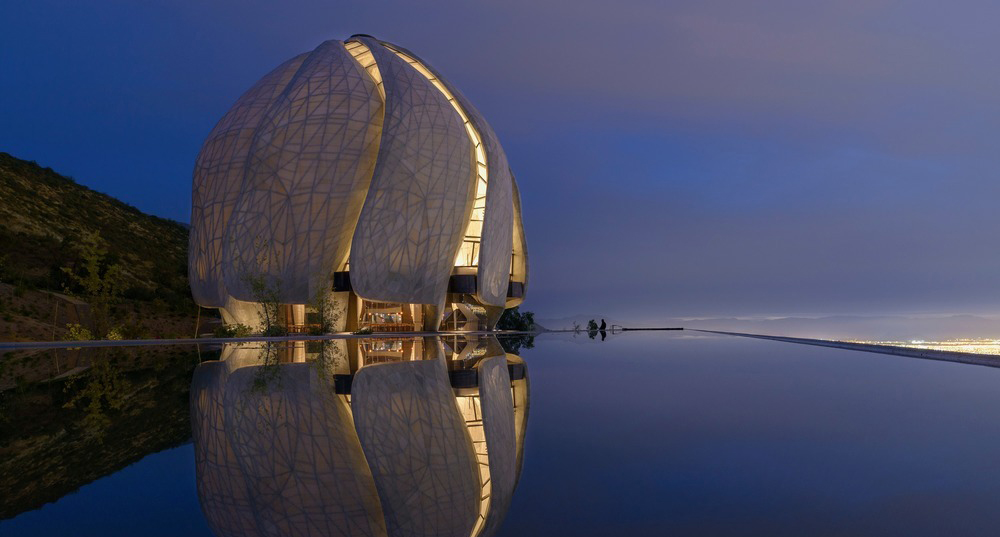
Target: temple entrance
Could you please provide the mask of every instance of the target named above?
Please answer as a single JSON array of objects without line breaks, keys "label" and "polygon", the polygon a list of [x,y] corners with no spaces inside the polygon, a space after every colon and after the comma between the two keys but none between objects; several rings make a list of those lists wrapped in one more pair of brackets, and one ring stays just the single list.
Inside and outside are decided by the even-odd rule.
[{"label": "temple entrance", "polygon": [[415,330],[413,316],[409,305],[397,303],[362,300],[359,322],[360,327],[368,327],[374,332],[410,332]]}]

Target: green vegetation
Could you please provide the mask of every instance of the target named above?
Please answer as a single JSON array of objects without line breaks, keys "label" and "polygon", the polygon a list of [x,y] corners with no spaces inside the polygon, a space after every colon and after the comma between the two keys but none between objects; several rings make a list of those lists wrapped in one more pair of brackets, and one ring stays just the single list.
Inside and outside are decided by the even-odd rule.
[{"label": "green vegetation", "polygon": [[[199,360],[198,351],[188,348],[166,347],[87,349],[77,351],[15,351],[0,355],[0,445],[0,521],[56,500],[99,478],[125,467],[153,453],[191,441],[189,394],[192,373]],[[78,373],[67,377],[54,378],[72,366],[83,366]],[[202,359],[218,359],[218,350],[210,354],[202,350]]]},{"label": "green vegetation", "polygon": [[[539,327],[534,323],[534,314],[528,311],[522,312],[517,307],[506,310],[502,315],[497,324],[496,328],[500,330],[506,330],[524,332],[530,332],[537,331]],[[518,354],[522,348],[532,348],[534,343],[534,335],[528,334],[523,334],[519,335],[501,335],[498,340],[507,353]]]},{"label": "green vegetation", "polygon": [[[282,305],[280,299],[281,294],[280,282],[266,274],[244,264],[241,268],[241,280],[249,289],[253,302],[258,303],[258,314],[261,328],[261,335],[267,337],[287,336],[287,328],[280,323]],[[260,254],[255,265],[257,267],[267,266],[267,259],[266,254]],[[255,244],[256,251],[260,252],[265,251],[258,240]]]},{"label": "green vegetation", "polygon": [[498,337],[498,341],[507,353],[515,354],[519,354],[522,348],[533,349],[534,339],[535,335],[525,334],[518,335],[502,335]]},{"label": "green vegetation", "polygon": [[106,249],[104,262],[109,266],[121,264],[124,298],[146,300],[160,299],[172,310],[190,312],[194,309],[186,276],[187,242],[188,232],[185,226],[177,222],[145,214],[137,209],[109,196],[89,189],[51,170],[0,152],[0,243],[5,245],[5,261],[0,264],[0,282],[16,284],[21,283],[31,289],[61,290],[72,283],[61,268],[79,262],[79,247],[87,235],[99,234]]},{"label": "green vegetation", "polygon": [[252,336],[252,328],[244,324],[239,323],[232,325],[221,325],[214,330],[213,333],[214,337],[221,338],[242,338]]},{"label": "green vegetation", "polygon": [[66,339],[70,341],[85,341],[94,339],[91,331],[77,323],[66,324],[67,331],[68,331]]},{"label": "green vegetation", "polygon": [[312,300],[309,306],[316,311],[313,320],[307,319],[310,335],[318,335],[327,334],[335,331],[335,327],[339,324],[341,313],[340,309],[335,307],[333,301],[333,292],[326,288],[320,290]]},{"label": "green vegetation", "polygon": [[536,327],[533,313],[528,311],[521,312],[518,306],[505,311],[501,316],[495,328],[500,330],[523,331],[528,332],[536,330]]},{"label": "green vegetation", "polygon": [[66,287],[67,294],[78,296],[90,304],[95,329],[98,334],[104,335],[109,332],[112,312],[110,308],[119,302],[124,286],[124,270],[121,264],[107,264],[107,250],[97,232],[85,232],[76,248],[80,259],[71,265],[62,267],[62,271],[67,275],[70,283]]},{"label": "green vegetation", "polygon": [[0,255],[0,340],[66,339],[65,324],[79,322],[74,318],[63,321],[65,308],[52,293],[68,293],[87,303],[86,318],[78,320],[97,337],[106,337],[116,326],[121,337],[167,337],[192,333],[196,308],[191,298],[187,277],[187,228],[180,223],[148,215],[116,199],[83,186],[51,170],[0,152],[0,244],[5,245]]}]

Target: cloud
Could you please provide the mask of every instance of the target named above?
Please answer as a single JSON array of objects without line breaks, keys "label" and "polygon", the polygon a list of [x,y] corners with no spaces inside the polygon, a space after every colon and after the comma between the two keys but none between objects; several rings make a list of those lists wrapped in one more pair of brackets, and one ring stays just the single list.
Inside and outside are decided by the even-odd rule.
[{"label": "cloud", "polygon": [[154,213],[185,220],[189,212],[190,168],[204,135],[244,89],[279,62],[326,39],[367,32],[409,47],[448,76],[481,109],[501,137],[521,186],[532,262],[528,307],[553,317],[578,311],[618,312],[632,316],[773,313],[986,310],[999,299],[1000,252],[993,245],[999,227],[996,139],[1000,124],[1000,71],[993,69],[1000,5],[976,0],[942,3],[881,0],[740,2],[736,0],[598,2],[463,2],[459,1],[332,3],[321,1],[110,2],[93,6],[40,0],[11,7],[9,15],[20,23],[0,37],[0,66],[13,82],[0,88],[0,147],[33,159]]}]

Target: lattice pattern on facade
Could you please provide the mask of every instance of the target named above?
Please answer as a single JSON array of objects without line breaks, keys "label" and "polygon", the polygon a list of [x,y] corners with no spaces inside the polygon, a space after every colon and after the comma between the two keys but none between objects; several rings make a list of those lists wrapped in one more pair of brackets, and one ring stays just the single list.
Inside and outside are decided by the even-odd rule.
[{"label": "lattice pattern on facade", "polygon": [[479,392],[491,485],[490,504],[483,521],[482,534],[489,535],[496,531],[508,509],[513,495],[516,479],[516,453],[515,430],[511,381],[508,371],[506,354],[483,359],[478,365]]},{"label": "lattice pattern on facade", "polygon": [[511,180],[513,203],[512,229],[513,233],[513,250],[511,260],[511,281],[522,282],[524,293],[521,297],[508,298],[504,307],[510,308],[515,307],[522,303],[528,287],[528,262],[527,245],[522,222],[520,196],[515,176],[511,175]]},{"label": "lattice pattern on facade", "polygon": [[[508,507],[517,477],[527,399],[523,380],[510,380],[508,362],[521,362],[517,356],[500,354],[495,340],[469,340],[465,345],[453,344],[447,352],[439,339],[410,338],[407,344],[423,346],[422,359],[350,366],[345,341],[323,342],[324,349],[308,351],[315,361],[300,362],[292,347],[229,345],[223,349],[222,362],[205,362],[196,369],[191,391],[191,411],[199,498],[212,531],[221,537],[267,535],[449,535],[457,537],[487,537],[495,533]],[[456,392],[451,386],[445,358],[463,347],[466,362],[477,364],[478,389]],[[347,396],[338,381],[353,372],[354,379]]]},{"label": "lattice pattern on facade", "polygon": [[284,63],[266,75],[245,93],[216,125],[207,138],[196,160],[193,178],[191,228],[189,239],[189,276],[195,302],[206,307],[223,307],[227,295],[222,278],[222,250],[227,237],[227,229],[232,211],[238,202],[246,170],[246,162],[257,126],[275,97],[282,92],[308,54],[302,54]]},{"label": "lattice pattern on facade", "polygon": [[474,192],[473,150],[461,119],[447,100],[428,80],[409,64],[371,38],[360,38],[372,51],[379,66],[386,95],[384,129],[374,176],[355,234],[350,259],[353,287],[359,295],[366,298],[408,303],[435,304],[443,302],[454,261],[471,208]]},{"label": "lattice pattern on facade", "polygon": [[513,208],[511,176],[506,155],[493,129],[471,102],[445,79],[431,66],[406,49],[393,44],[386,45],[421,65],[453,101],[456,108],[471,127],[470,131],[482,149],[477,155],[477,170],[478,174],[476,200],[463,244],[456,262],[457,267],[466,264],[478,266],[478,299],[485,304],[504,306],[510,279],[510,267],[512,247],[512,220]]},{"label": "lattice pattern on facade", "polygon": [[253,504],[246,480],[225,430],[225,407],[223,403],[228,372],[223,362],[200,364],[193,377],[190,396],[192,435],[195,451],[195,462],[197,493],[209,526],[217,537],[254,537],[259,535],[253,513]]},{"label": "lattice pattern on facade", "polygon": [[352,387],[352,401],[357,429],[381,499],[389,533],[393,535],[441,535],[469,537],[478,512],[480,486],[474,453],[463,420],[458,412],[444,363],[436,360],[373,365],[359,370]]},{"label": "lattice pattern on facade", "polygon": [[246,92],[210,133],[195,164],[189,270],[194,298],[201,306],[232,309],[222,312],[225,320],[256,326],[254,309],[249,304],[259,300],[248,282],[264,280],[282,303],[309,304],[330,290],[332,272],[349,268],[354,291],[363,298],[439,307],[445,301],[451,273],[477,275],[474,299],[487,306],[508,306],[508,281],[524,282],[526,267],[515,185],[503,150],[492,128],[466,98],[425,62],[403,48],[359,35],[345,42],[330,41],[277,67]]},{"label": "lattice pattern on facade", "polygon": [[229,228],[229,240],[224,246],[224,275],[227,288],[238,298],[253,298],[245,277],[247,273],[265,276],[278,290],[283,303],[309,303],[322,289],[329,289],[331,267],[346,260],[353,232],[373,174],[382,127],[383,103],[373,80],[338,41],[327,41],[310,54],[287,87],[271,105],[258,126],[250,153],[239,202],[235,206]]}]

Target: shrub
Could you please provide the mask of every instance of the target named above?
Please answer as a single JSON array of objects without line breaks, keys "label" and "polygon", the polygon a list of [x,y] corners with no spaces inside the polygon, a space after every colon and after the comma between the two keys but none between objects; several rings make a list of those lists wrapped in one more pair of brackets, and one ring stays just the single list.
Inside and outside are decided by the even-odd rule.
[{"label": "shrub", "polygon": [[264,329],[261,336],[268,337],[278,337],[287,335],[287,331],[285,327],[279,324],[272,324]]},{"label": "shrub", "polygon": [[248,337],[252,334],[252,330],[248,325],[238,323],[231,325],[223,325],[218,327],[213,331],[213,335],[218,338],[239,338]]},{"label": "shrub", "polygon": [[232,332],[232,337],[240,337],[238,338],[249,337],[252,333],[252,328],[244,324],[238,323],[231,326]]},{"label": "shrub", "polygon": [[526,311],[522,313],[517,306],[504,311],[497,323],[496,328],[500,330],[527,331],[531,331],[535,330],[534,313]]},{"label": "shrub", "polygon": [[67,339],[69,341],[78,341],[93,340],[93,335],[89,329],[76,323],[68,324],[65,326],[68,330]]},{"label": "shrub", "polygon": [[149,337],[149,333],[145,326],[137,322],[127,322],[120,327],[119,331],[123,338],[130,340],[145,339]]}]

